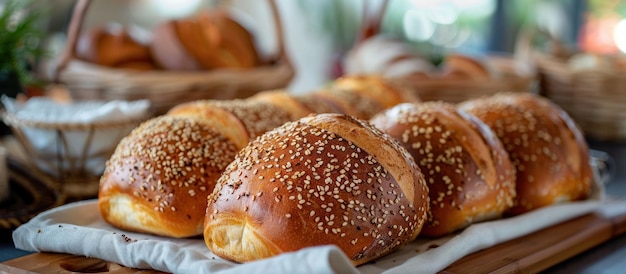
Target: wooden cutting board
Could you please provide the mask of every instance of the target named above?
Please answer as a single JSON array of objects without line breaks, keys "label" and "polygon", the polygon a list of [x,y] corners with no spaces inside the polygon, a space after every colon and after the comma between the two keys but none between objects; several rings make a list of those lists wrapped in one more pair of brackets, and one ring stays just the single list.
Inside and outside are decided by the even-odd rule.
[{"label": "wooden cutting board", "polygon": [[135,273],[150,274],[164,273],[156,270],[143,270],[127,268],[114,263],[107,262],[97,259],[65,254],[51,253],[36,253],[4,262],[0,266],[0,273],[24,274],[31,273],[102,273],[125,274]]},{"label": "wooden cutting board", "polygon": [[471,254],[459,260],[441,272],[446,274],[459,273],[536,273],[546,269],[626,232],[626,213],[612,218],[606,218],[596,213],[592,213],[559,224],[522,237],[517,238]]},{"label": "wooden cutting board", "polygon": [[[440,273],[446,274],[461,273],[537,273],[626,232],[626,214],[611,218],[607,218],[595,213],[591,213],[544,229],[539,231],[492,247],[469,255],[454,263]],[[40,273],[70,273],[74,272],[91,273],[114,273],[118,274],[135,273],[163,273],[158,271],[130,269],[113,263],[106,262],[96,259],[64,254],[42,253],[37,253],[10,260],[0,264],[0,272],[5,271],[9,273],[30,273],[29,271]]]}]

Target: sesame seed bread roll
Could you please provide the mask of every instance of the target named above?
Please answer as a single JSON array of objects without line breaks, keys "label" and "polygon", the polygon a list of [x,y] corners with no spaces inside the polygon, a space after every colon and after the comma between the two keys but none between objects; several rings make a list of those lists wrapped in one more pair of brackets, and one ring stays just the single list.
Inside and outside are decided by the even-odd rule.
[{"label": "sesame seed bread roll", "polygon": [[[183,103],[171,109],[166,115],[184,117],[194,117],[198,119],[206,120],[211,123],[223,123],[223,126],[218,128],[221,131],[228,131],[233,130],[232,134],[226,134],[231,137],[238,140],[237,144],[245,144],[264,133],[285,123],[293,120],[289,112],[277,105],[259,101],[239,99],[231,100],[201,100]],[[227,113],[227,121],[220,121],[221,118],[215,116],[215,112]],[[241,132],[242,126],[245,132]],[[229,128],[230,125],[235,128]]]},{"label": "sesame seed bread roll", "polygon": [[317,96],[313,93],[307,93],[305,94],[295,95],[293,98],[304,106],[312,111],[312,113],[318,114],[325,113],[342,113],[342,111],[339,107],[328,100],[325,100]]},{"label": "sesame seed bread roll", "polygon": [[283,109],[289,113],[291,121],[299,119],[315,112],[309,108],[300,101],[295,98],[297,97],[293,95],[284,90],[271,90],[267,91],[263,91],[256,94],[249,98],[250,100],[254,100],[271,104]]},{"label": "sesame seed bread roll", "polygon": [[[334,109],[333,113],[338,113],[348,115],[357,118],[366,116],[359,112],[357,104],[364,104],[369,102],[364,101],[358,97],[352,94],[343,92],[350,97],[343,98],[337,94],[335,94],[324,89],[320,89],[313,92],[307,96],[318,101],[324,102],[323,105],[327,105]],[[373,108],[379,109],[378,105]],[[322,111],[317,113],[323,113]]]},{"label": "sesame seed bread roll", "polygon": [[218,256],[238,262],[253,261],[312,246],[333,244],[339,247],[352,261],[354,265],[360,265],[393,251],[403,244],[416,238],[425,221],[428,210],[428,190],[419,169],[409,154],[395,141],[365,122],[342,114],[318,114],[285,124],[253,141],[239,153],[220,178],[213,193],[208,198],[207,215],[205,219],[204,236],[207,247]]},{"label": "sesame seed bread roll", "polygon": [[461,109],[473,114],[490,126],[502,142],[517,170],[517,195],[516,206],[508,212],[513,215],[521,214],[538,208],[556,203],[585,199],[591,194],[592,180],[592,172],[587,144],[582,133],[576,126],[570,117],[561,109],[544,98],[528,93],[503,93],[492,96],[468,101],[460,105]]},{"label": "sesame seed bread roll", "polygon": [[218,178],[239,150],[233,142],[216,130],[212,125],[201,120],[167,116],[158,116],[143,123],[121,140],[108,162],[100,182],[98,202],[100,212],[105,221],[116,227],[126,230],[178,238],[194,236],[202,234],[203,224],[206,208],[206,198],[212,191]]},{"label": "sesame seed bread roll", "polygon": [[345,109],[347,114],[356,118],[365,120],[369,119],[378,113],[384,110],[385,108],[381,103],[358,92],[359,91],[330,87],[332,88],[322,89],[317,92],[325,99],[330,100],[341,106],[342,109]]},{"label": "sesame seed bread roll", "polygon": [[451,54],[445,57],[442,67],[442,76],[451,79],[449,80],[462,79],[469,79],[479,81],[488,81],[492,77],[492,73],[486,63],[482,61],[466,55],[456,54]]},{"label": "sesame seed bread roll", "polygon": [[212,106],[209,101],[194,101],[192,102],[184,103],[174,107],[167,114],[167,116],[172,116],[193,119],[201,119],[203,122],[220,131],[221,134],[227,137],[240,149],[246,146],[250,139],[248,131],[242,121],[228,109],[215,106]]},{"label": "sesame seed bread roll", "polygon": [[345,76],[337,79],[332,83],[332,88],[350,90],[379,103],[384,109],[390,108],[401,103],[415,103],[420,101],[416,93],[401,84],[400,82],[374,75],[360,75],[356,76]]},{"label": "sesame seed bread roll", "polygon": [[408,102],[419,102],[418,97],[408,89],[403,87],[399,82],[393,82],[378,76],[362,76],[347,76],[339,78],[334,81],[327,87],[316,92],[316,95],[339,106],[343,113],[361,119],[370,119],[375,115],[389,108],[401,103]]},{"label": "sesame seed bread roll", "polygon": [[411,154],[423,173],[429,189],[431,214],[427,223],[422,230],[422,235],[436,237],[446,235],[466,227],[473,223],[500,217],[513,206],[515,195],[515,170],[499,140],[487,126],[476,118],[456,109],[452,104],[440,102],[428,102],[419,104],[404,103],[379,114],[371,120],[372,124],[399,141]]}]

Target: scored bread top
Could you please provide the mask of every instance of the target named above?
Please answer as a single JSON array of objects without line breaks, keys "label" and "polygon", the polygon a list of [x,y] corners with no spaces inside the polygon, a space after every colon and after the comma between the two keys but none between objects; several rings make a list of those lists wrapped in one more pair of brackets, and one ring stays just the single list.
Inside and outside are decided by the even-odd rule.
[{"label": "scored bread top", "polygon": [[528,93],[521,93],[503,92],[490,97],[475,99],[462,103],[460,108],[476,116],[490,126],[503,144],[517,170],[517,191],[518,195],[517,204],[509,213],[515,215],[523,213],[544,206],[559,202],[583,199],[591,195],[592,173],[589,161],[588,147],[582,133],[567,114],[557,106],[551,103],[547,99]]},{"label": "scored bread top", "polygon": [[[217,120],[213,115],[217,113],[221,113],[219,117],[228,118],[224,123],[224,127],[217,128],[220,130],[229,130],[229,125],[238,128],[231,133],[240,136],[232,136],[237,139],[239,144],[242,138],[247,139],[244,144],[268,131],[277,127],[292,119],[290,113],[286,110],[274,104],[260,101],[237,99],[232,100],[200,100],[181,104],[171,109],[167,115],[172,115],[176,116],[180,115],[202,117],[206,120],[210,121]],[[240,126],[243,126],[245,133],[240,133]]]},{"label": "scored bread top", "polygon": [[296,99],[296,96],[284,90],[270,90],[260,92],[249,98],[249,100],[254,100],[264,102],[275,105],[285,110],[290,114],[291,120],[296,120],[316,112],[309,108],[300,101]]},{"label": "scored bread top", "polygon": [[415,238],[423,225],[428,209],[428,190],[417,167],[410,156],[393,140],[389,139],[377,130],[364,123],[341,114],[319,114],[288,123],[261,136],[242,150],[220,178],[215,190],[209,197],[204,234],[207,245],[216,255],[240,262],[259,259],[316,245],[335,244],[345,252],[355,265],[364,263],[389,252],[400,245]]},{"label": "scored bread top", "polygon": [[505,151],[497,138],[486,125],[470,115],[458,110],[451,104],[440,102],[427,102],[418,104],[404,103],[390,109],[372,119],[372,124],[395,138],[410,152],[421,169],[428,184],[431,206],[431,218],[422,231],[426,236],[442,236],[463,228],[474,222],[498,217],[513,206],[515,194],[515,171]]},{"label": "scored bread top", "polygon": [[322,115],[314,118],[312,117],[303,118],[303,122],[335,133],[346,139],[375,157],[378,158],[378,162],[396,179],[402,189],[405,196],[412,202],[423,197],[414,197],[415,189],[423,186],[415,185],[415,172],[411,169],[416,168],[413,161],[409,161],[413,158],[391,138],[369,124],[349,116],[335,115]]},{"label": "scored bread top", "polygon": [[338,89],[345,89],[354,91],[380,104],[385,109],[389,108],[401,103],[414,103],[419,102],[419,99],[415,92],[404,86],[398,81],[394,81],[390,79],[386,79],[380,76],[368,75],[359,75],[357,76],[345,76],[337,79],[333,82],[332,87]]},{"label": "scored bread top", "polygon": [[100,211],[104,219],[113,225],[124,229],[173,237],[187,237],[201,234],[206,207],[205,199],[211,193],[220,174],[234,158],[238,150],[235,145],[209,125],[198,120],[166,116],[159,116],[143,123],[121,141],[112,156],[107,162],[105,170],[101,179],[98,199]]}]

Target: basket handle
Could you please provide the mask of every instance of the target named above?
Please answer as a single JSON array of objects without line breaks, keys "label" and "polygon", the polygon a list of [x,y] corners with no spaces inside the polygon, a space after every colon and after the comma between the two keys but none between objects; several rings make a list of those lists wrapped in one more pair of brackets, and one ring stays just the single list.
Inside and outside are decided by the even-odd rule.
[{"label": "basket handle", "polygon": [[[74,55],[79,34],[80,34],[84,20],[92,0],[78,0],[74,7],[68,30],[66,44],[59,58],[53,71],[52,80],[58,84],[60,81],[60,74],[67,66]],[[286,65],[289,69],[293,71],[294,67],[287,53],[285,45],[285,40],[283,26],[279,10],[275,0],[267,0],[270,6],[278,42],[278,60]]]},{"label": "basket handle", "polygon": [[84,18],[91,2],[90,0],[78,0],[75,4],[70,22],[67,33],[67,38],[65,46],[58,60],[52,76],[55,83],[59,83],[60,72],[65,69],[70,60],[73,56],[78,38]]},{"label": "basket handle", "polygon": [[[545,56],[551,56],[559,58],[565,57],[569,54],[569,50],[565,44],[558,38],[548,32],[547,30],[536,27],[527,27],[521,29],[517,34],[513,52],[514,57],[517,67],[522,73],[533,74],[537,73],[537,66],[538,66],[536,58],[544,58],[536,55]],[[537,49],[532,40],[538,37],[545,38],[551,47],[548,52],[543,53]]]},{"label": "basket handle", "polygon": [[379,33],[382,24],[382,20],[386,11],[388,4],[389,0],[381,0],[380,9],[370,18],[371,1],[363,1],[362,18],[362,23],[360,27],[359,34],[355,44],[358,44]]}]

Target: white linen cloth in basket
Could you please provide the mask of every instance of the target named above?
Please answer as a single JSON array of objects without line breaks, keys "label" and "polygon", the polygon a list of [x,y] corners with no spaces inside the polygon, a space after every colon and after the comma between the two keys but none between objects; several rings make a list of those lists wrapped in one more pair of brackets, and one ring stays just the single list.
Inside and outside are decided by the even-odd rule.
[{"label": "white linen cloth in basket", "polygon": [[[69,129],[63,129],[65,125],[88,125],[96,123],[118,123],[122,121],[138,121],[149,114],[151,103],[147,100],[125,101],[118,100],[106,101],[84,101],[68,103],[59,102],[47,97],[33,97],[25,102],[21,102],[3,95],[0,99],[8,114],[12,114],[15,118],[41,125],[37,127],[27,126],[22,127],[23,133],[36,152],[45,155],[67,154],[76,159],[80,157],[89,137],[87,130]],[[88,157],[85,165],[85,169],[95,175],[103,174],[104,164],[110,155],[104,153],[115,147],[121,138],[127,135],[140,122],[122,123],[115,127],[109,127],[94,134],[93,138],[87,152]],[[41,159],[32,159],[39,169],[47,173],[56,176],[57,170]],[[69,145],[68,151],[64,151],[64,147],[60,145],[56,128],[63,131]],[[70,164],[62,162],[62,169],[70,168]]]}]

